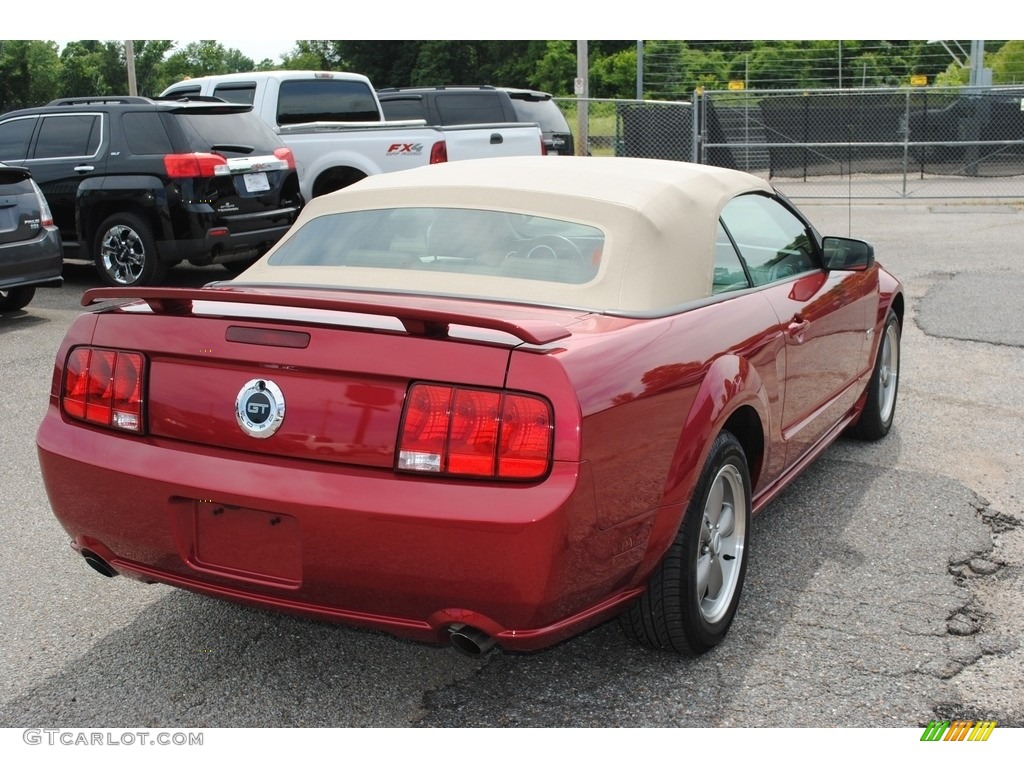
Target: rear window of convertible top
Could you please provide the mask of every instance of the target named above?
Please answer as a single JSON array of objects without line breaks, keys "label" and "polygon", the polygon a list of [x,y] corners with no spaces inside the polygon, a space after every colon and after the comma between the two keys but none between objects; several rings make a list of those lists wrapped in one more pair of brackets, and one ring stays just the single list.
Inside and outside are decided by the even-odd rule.
[{"label": "rear window of convertible top", "polygon": [[374,268],[408,271],[435,271],[579,284],[588,282],[596,275],[605,243],[602,231],[587,224],[501,211],[427,207],[368,210],[330,214],[311,219],[279,246],[268,262],[270,266],[317,266]]}]

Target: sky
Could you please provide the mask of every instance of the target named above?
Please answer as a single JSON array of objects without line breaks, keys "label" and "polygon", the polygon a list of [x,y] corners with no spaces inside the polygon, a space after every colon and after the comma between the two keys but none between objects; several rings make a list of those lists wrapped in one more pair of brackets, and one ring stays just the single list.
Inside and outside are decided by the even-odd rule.
[{"label": "sky", "polygon": [[[280,62],[282,54],[291,52],[297,40],[241,39],[222,39],[218,41],[227,49],[237,49],[257,64],[265,59],[269,59]],[[185,40],[177,40],[180,47],[191,41]]]}]

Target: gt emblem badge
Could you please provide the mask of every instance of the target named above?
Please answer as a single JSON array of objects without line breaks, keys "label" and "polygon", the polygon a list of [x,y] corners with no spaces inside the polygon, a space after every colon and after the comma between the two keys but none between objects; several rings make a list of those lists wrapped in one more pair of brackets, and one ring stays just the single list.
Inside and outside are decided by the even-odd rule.
[{"label": "gt emblem badge", "polygon": [[283,394],[280,388],[270,380],[254,379],[246,383],[236,397],[235,412],[237,422],[245,433],[256,438],[268,438],[276,432],[282,423],[285,413],[285,403]]}]

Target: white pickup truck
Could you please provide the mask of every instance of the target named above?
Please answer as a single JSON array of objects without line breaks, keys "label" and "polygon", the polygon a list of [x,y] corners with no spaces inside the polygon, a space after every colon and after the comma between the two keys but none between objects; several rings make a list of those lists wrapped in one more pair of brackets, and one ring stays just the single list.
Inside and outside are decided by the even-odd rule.
[{"label": "white pickup truck", "polygon": [[159,98],[216,97],[230,102],[252,104],[254,113],[270,125],[294,154],[299,174],[301,190],[306,200],[344,187],[366,176],[440,162],[495,156],[544,155],[543,133],[537,124],[509,123],[441,127],[428,125],[422,120],[386,122],[375,90],[367,77],[346,72],[268,71],[197,77],[179,82],[166,89]]}]

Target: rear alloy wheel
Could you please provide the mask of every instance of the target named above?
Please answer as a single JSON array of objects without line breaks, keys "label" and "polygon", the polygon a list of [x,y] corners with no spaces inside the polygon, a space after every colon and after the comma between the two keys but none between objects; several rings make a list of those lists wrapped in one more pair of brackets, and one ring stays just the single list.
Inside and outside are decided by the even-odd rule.
[{"label": "rear alloy wheel", "polygon": [[893,422],[898,390],[900,359],[901,328],[899,320],[895,313],[890,309],[884,326],[874,369],[868,385],[867,396],[864,408],[857,421],[849,431],[852,435],[863,440],[877,440],[888,434]]},{"label": "rear alloy wheel", "polygon": [[35,293],[35,286],[23,286],[0,290],[0,312],[14,311],[21,309],[30,303]]},{"label": "rear alloy wheel", "polygon": [[169,265],[160,261],[153,235],[149,225],[136,215],[127,213],[120,213],[109,217],[102,224],[97,233],[94,245],[95,265],[100,276],[107,285],[130,287],[156,285],[166,277]]},{"label": "rear alloy wheel", "polygon": [[646,646],[690,656],[705,653],[723,640],[734,617],[739,601],[746,568],[748,535],[751,519],[751,496],[748,464],[741,445],[731,433],[723,431],[714,442],[676,538],[651,578],[646,592],[638,598],[622,616],[620,622],[627,636]]}]

